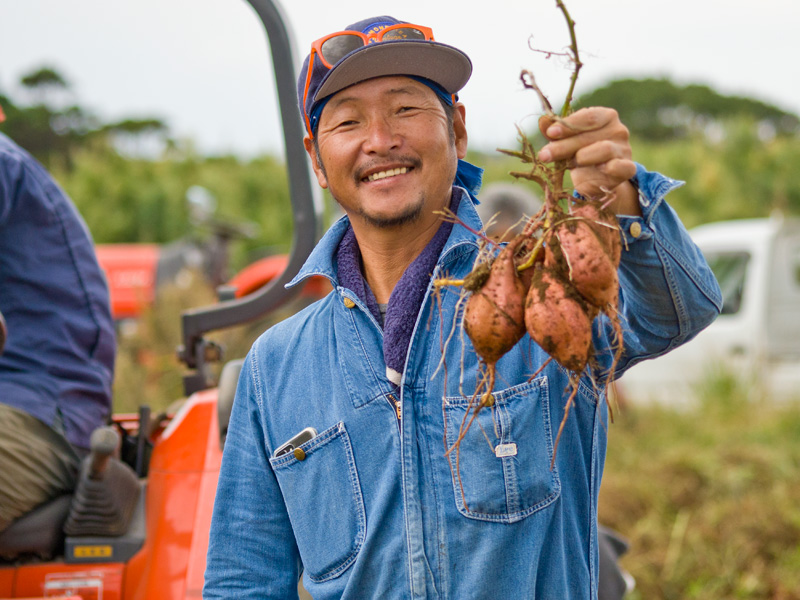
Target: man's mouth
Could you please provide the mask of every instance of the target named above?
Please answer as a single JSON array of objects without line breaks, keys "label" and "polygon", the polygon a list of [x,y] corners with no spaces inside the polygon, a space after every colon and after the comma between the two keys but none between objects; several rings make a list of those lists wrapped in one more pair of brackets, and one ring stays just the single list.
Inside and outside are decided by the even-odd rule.
[{"label": "man's mouth", "polygon": [[373,173],[364,178],[365,181],[372,182],[383,179],[399,175],[404,174],[410,171],[410,167],[399,167],[395,168],[386,170]]}]

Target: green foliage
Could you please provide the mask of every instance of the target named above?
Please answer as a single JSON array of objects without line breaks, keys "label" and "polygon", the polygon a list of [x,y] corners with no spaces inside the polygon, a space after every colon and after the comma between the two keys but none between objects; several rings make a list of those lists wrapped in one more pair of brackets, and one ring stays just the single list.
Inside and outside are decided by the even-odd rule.
[{"label": "green foliage", "polygon": [[22,77],[20,81],[23,86],[34,89],[41,88],[58,88],[65,89],[69,87],[63,76],[52,68],[48,67],[42,67]]},{"label": "green foliage", "polygon": [[125,159],[114,152],[102,149],[81,151],[75,158],[72,169],[62,168],[53,169],[53,174],[78,207],[97,243],[147,242],[165,243],[186,235],[204,236],[209,232],[195,230],[189,223],[188,208],[185,199],[186,190],[193,185],[205,186],[217,198],[219,219],[233,223],[247,221],[255,223],[260,231],[256,239],[242,242],[237,260],[240,267],[246,258],[244,253],[267,245],[275,251],[287,251],[292,236],[292,222],[287,180],[283,164],[271,157],[262,157],[248,161],[241,161],[233,157],[203,158],[194,156],[167,158],[159,160]]},{"label": "green foliage", "polygon": [[169,137],[169,128],[165,122],[156,118],[126,119],[105,125],[88,109],[74,102],[73,95],[66,80],[60,73],[49,67],[43,67],[22,77],[20,83],[29,98],[27,103],[16,102],[0,91],[0,103],[4,108],[8,118],[6,122],[0,125],[0,129],[40,161],[48,168],[62,167],[68,169],[73,169],[75,154],[90,149],[100,149],[125,154],[125,149],[134,149],[133,155],[145,154],[136,151],[141,142],[156,136],[160,138],[161,146],[171,147],[175,144]]},{"label": "green foliage", "polygon": [[[790,214],[800,215],[800,172],[796,169],[800,161],[800,136],[779,136],[763,138],[759,125],[750,119],[741,118],[728,121],[716,140],[699,133],[687,138],[657,142],[640,138],[632,138],[633,158],[650,170],[661,172],[675,179],[687,182],[685,186],[670,193],[667,200],[688,227],[719,220],[764,217],[777,210]],[[511,157],[472,155],[475,161],[486,168],[484,182],[511,181],[510,171],[525,171],[526,165]],[[527,181],[519,181],[518,185],[527,185]]]},{"label": "green foliage", "polygon": [[0,125],[0,130],[18,143],[47,167],[51,167],[57,164],[71,166],[74,153],[86,142],[82,128],[86,118],[81,118],[81,126],[74,129],[68,126],[74,124],[78,115],[73,106],[63,111],[55,111],[42,104],[26,107],[18,106],[7,96],[0,93],[0,103],[7,117],[6,121]]},{"label": "green foliage", "polygon": [[742,119],[731,122],[721,140],[711,141],[702,136],[665,143],[651,143],[633,140],[634,159],[644,164],[650,169],[662,172],[676,179],[686,181],[687,185],[669,195],[669,202],[676,209],[687,226],[719,220],[768,216],[774,209],[790,214],[800,214],[800,174],[796,169],[800,156],[800,137],[776,137],[765,141],[759,138],[757,125],[750,121]]},{"label": "green foliage", "polygon": [[615,108],[634,136],[654,141],[682,138],[704,129],[711,123],[743,118],[767,124],[777,133],[791,135],[800,132],[800,119],[795,115],[783,111],[776,107],[751,98],[721,95],[707,86],[695,84],[680,86],[666,79],[624,79],[611,82],[579,98],[575,108],[590,106],[606,106]]},{"label": "green foliage", "polygon": [[123,133],[136,135],[141,133],[158,132],[164,131],[168,128],[163,120],[152,118],[147,119],[125,119],[121,121],[104,126],[104,129]]}]

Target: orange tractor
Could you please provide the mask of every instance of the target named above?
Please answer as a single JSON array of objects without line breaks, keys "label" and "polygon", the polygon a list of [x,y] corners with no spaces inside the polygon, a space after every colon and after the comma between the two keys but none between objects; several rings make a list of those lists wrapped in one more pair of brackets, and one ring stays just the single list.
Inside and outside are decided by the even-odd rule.
[{"label": "orange tractor", "polygon": [[[221,359],[221,350],[202,336],[206,333],[259,319],[291,298],[283,287],[301,266],[319,237],[318,195],[302,143],[303,129],[296,103],[293,48],[284,21],[272,0],[248,0],[265,28],[271,51],[282,121],[294,221],[294,238],[290,256],[279,261],[286,268],[266,286],[240,298],[255,285],[249,276],[239,276],[237,296],[209,308],[192,310],[183,315],[183,344],[179,353],[188,370],[184,380],[187,399],[175,414],[151,417],[149,409],[143,406],[138,415],[115,415],[110,425],[94,432],[75,493],[58,497],[17,520],[0,535],[0,598],[68,598],[72,600],[144,600],[201,598],[210,521],[226,430],[241,361],[232,361],[223,367],[218,383],[212,378],[210,364]],[[0,318],[0,348],[6,331]]]}]

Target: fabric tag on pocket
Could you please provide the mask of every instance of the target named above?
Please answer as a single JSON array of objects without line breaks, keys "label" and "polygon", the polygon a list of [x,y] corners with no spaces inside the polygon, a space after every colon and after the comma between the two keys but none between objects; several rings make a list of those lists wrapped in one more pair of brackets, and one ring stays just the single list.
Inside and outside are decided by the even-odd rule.
[{"label": "fabric tag on pocket", "polygon": [[496,446],[495,451],[495,455],[499,458],[511,456],[515,456],[517,453],[517,447],[516,443],[508,443]]}]

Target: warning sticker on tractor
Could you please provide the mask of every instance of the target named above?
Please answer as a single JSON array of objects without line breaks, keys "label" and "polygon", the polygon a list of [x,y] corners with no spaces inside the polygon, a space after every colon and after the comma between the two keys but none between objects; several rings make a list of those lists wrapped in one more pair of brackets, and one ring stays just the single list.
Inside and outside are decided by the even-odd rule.
[{"label": "warning sticker on tractor", "polygon": [[44,596],[48,598],[52,597],[79,596],[84,600],[102,600],[103,596],[103,573],[81,572],[83,573],[55,573],[46,576],[44,586]]}]

